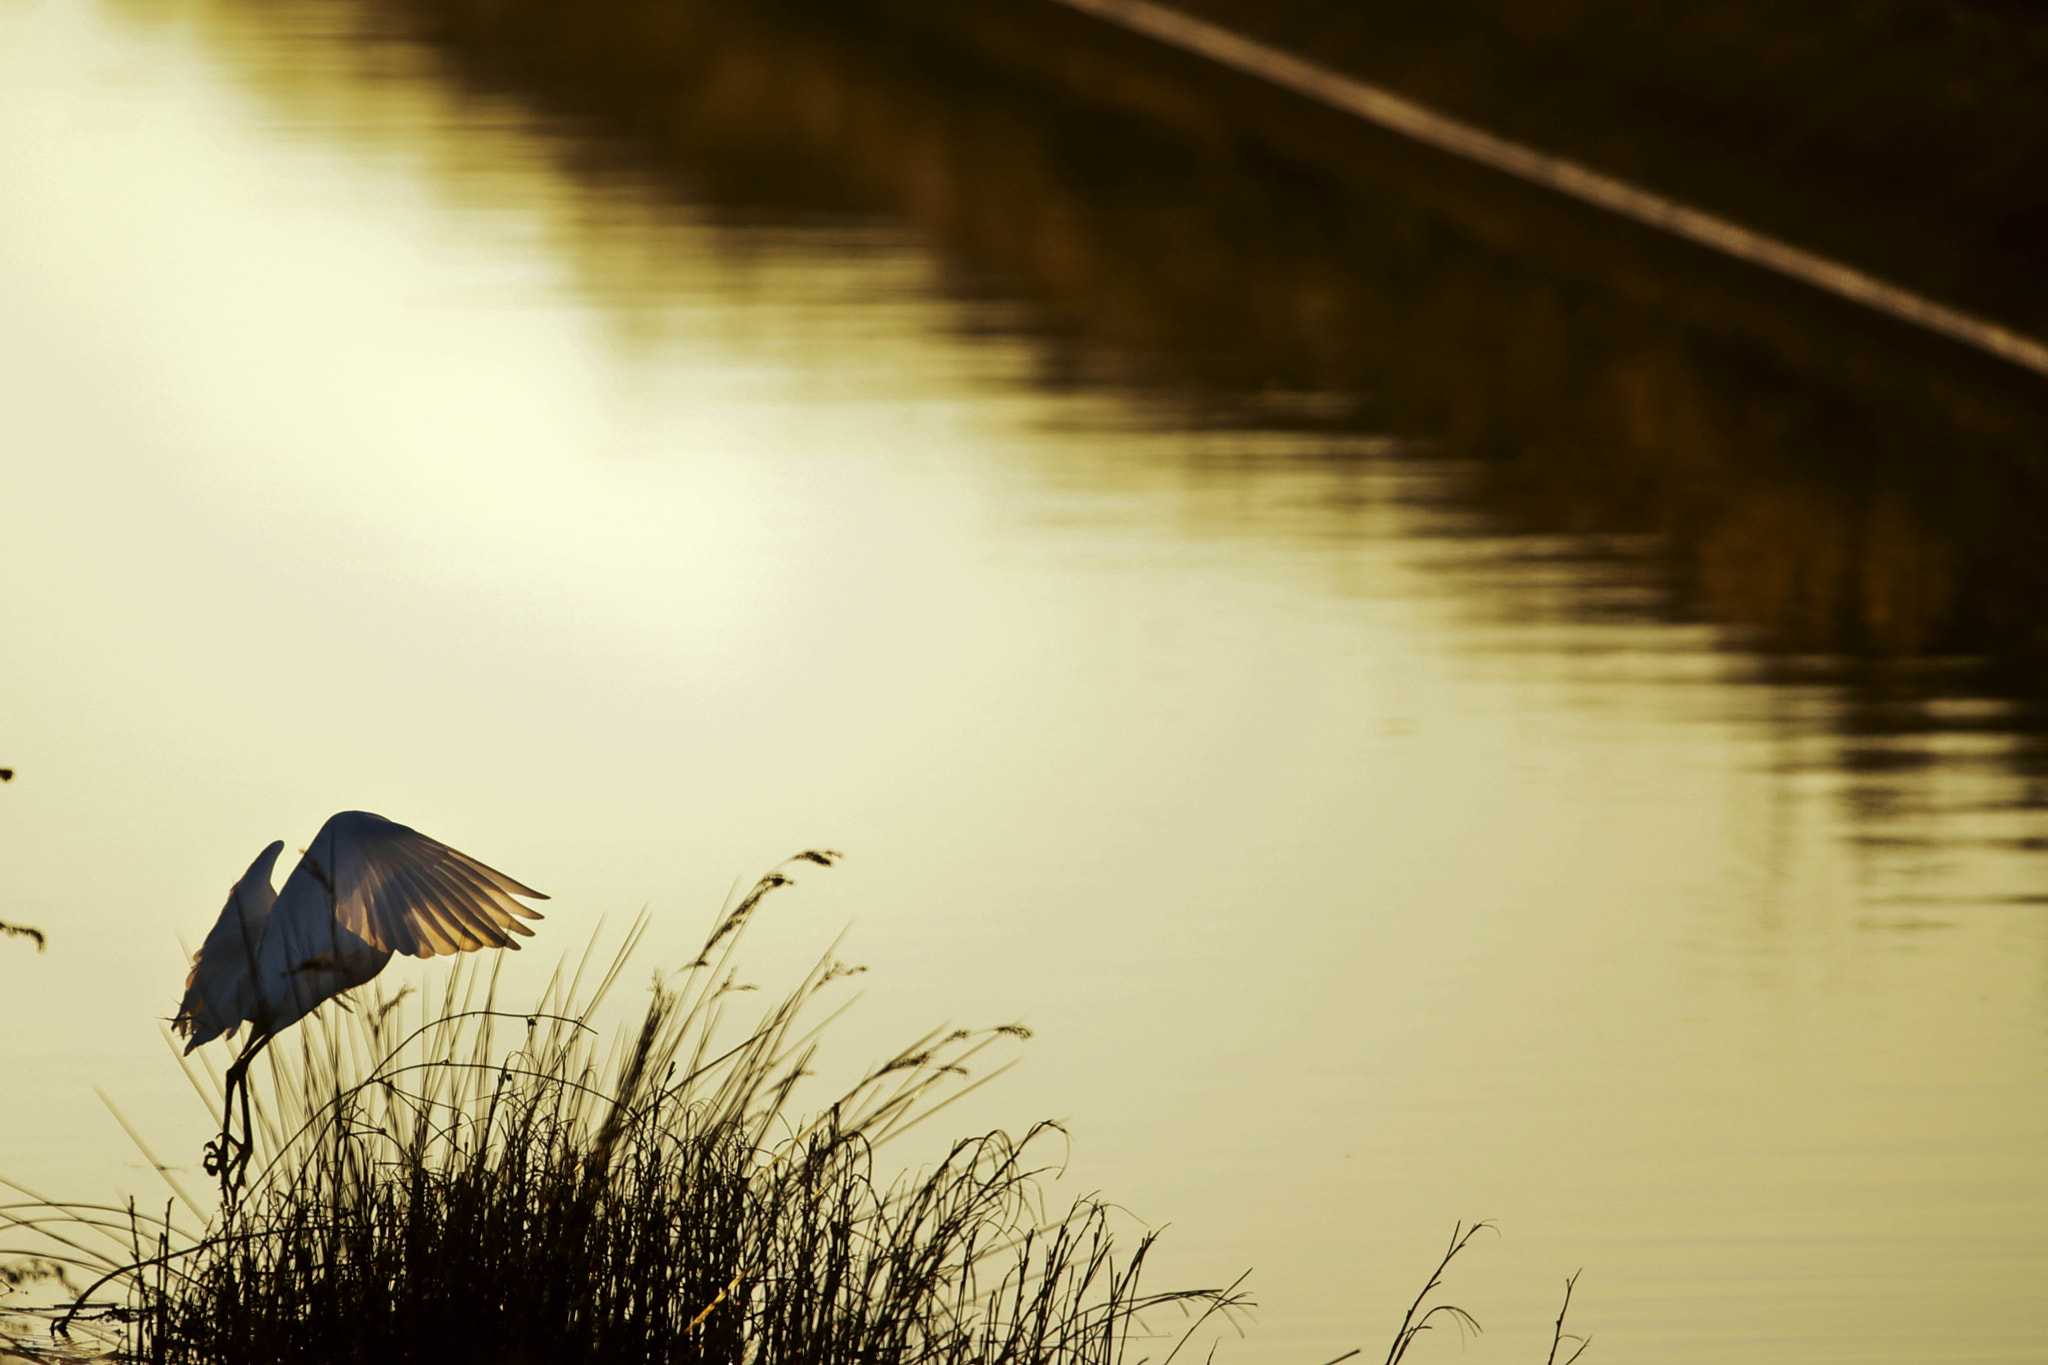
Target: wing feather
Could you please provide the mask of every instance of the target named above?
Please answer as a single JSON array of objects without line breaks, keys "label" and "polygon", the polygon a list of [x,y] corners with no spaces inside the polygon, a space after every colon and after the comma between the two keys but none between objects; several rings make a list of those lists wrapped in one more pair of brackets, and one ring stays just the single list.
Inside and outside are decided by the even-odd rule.
[{"label": "wing feather", "polygon": [[442,925],[454,938],[457,946],[464,950],[473,950],[486,946],[503,946],[503,937],[487,914],[473,905],[474,892],[459,877],[451,875],[446,868],[422,868],[415,875],[415,880],[433,890],[435,911]]},{"label": "wing feather", "polygon": [[[516,895],[533,896],[537,894],[474,860],[449,861],[435,870],[439,875],[454,882],[468,892],[462,904],[493,946],[518,947],[510,935],[531,937],[532,933],[515,916],[537,919],[542,916],[511,898]],[[494,913],[495,908],[510,910],[510,915]]]},{"label": "wing feather", "polygon": [[411,876],[393,878],[403,895],[408,921],[422,946],[420,956],[427,957],[459,951],[462,946],[451,932],[445,920],[445,911],[431,892],[413,889]]},{"label": "wing feather", "polygon": [[[428,875],[447,886],[452,894],[447,904],[471,933],[479,940],[475,946],[518,947],[511,934],[515,932],[530,937],[532,932],[513,919],[500,920],[492,915],[490,908],[503,894],[459,864],[452,863],[431,870]],[[523,909],[513,902],[514,909]]]},{"label": "wing feather", "polygon": [[473,889],[445,868],[423,867],[409,876],[414,883],[430,889],[435,898],[435,909],[441,921],[457,938],[459,948],[472,950],[486,946],[502,946],[502,939],[486,914],[472,906]]},{"label": "wing feather", "polygon": [[[407,913],[407,900],[391,886],[390,872],[380,867],[366,875],[360,875],[352,890],[345,862],[335,877],[335,916],[337,921],[376,946],[415,956],[433,956],[423,939],[423,926],[417,917]],[[360,925],[351,913],[351,907],[359,907]]]},{"label": "wing feather", "polygon": [[431,888],[437,897],[432,908],[446,936],[456,950],[472,951],[488,946],[499,946],[499,937],[488,918],[468,904],[465,889],[455,884],[438,869],[422,869],[412,880]]},{"label": "wing feather", "polygon": [[377,947],[422,957],[486,947],[517,947],[510,935],[532,936],[519,919],[540,919],[543,915],[513,898],[547,899],[544,895],[473,858],[412,829],[367,812],[353,811],[336,814],[322,827],[306,857],[319,860],[332,880],[336,921]]},{"label": "wing feather", "polygon": [[388,922],[395,919],[403,923],[419,945],[418,956],[430,957],[454,950],[436,911],[436,893],[417,883],[409,868],[396,868],[388,871],[379,883],[377,901],[380,919]]},{"label": "wing feather", "polygon": [[449,951],[471,951],[485,946],[486,941],[469,928],[462,890],[447,883],[431,869],[424,869],[412,879],[429,889],[424,893],[432,896],[430,910]]}]

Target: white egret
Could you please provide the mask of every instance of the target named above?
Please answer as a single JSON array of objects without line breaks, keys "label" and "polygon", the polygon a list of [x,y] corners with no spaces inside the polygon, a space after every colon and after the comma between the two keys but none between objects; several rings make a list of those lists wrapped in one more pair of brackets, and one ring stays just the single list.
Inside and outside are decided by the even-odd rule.
[{"label": "white egret", "polygon": [[[519,920],[543,917],[513,897],[548,898],[465,854],[376,814],[347,810],[328,819],[278,892],[272,889],[272,869],[284,843],[272,842],[233,886],[219,919],[195,956],[174,1026],[188,1041],[186,1053],[247,1023],[248,1040],[228,1072],[222,1137],[207,1147],[207,1171],[221,1177],[224,1199],[230,1199],[250,1156],[251,1138],[246,1073],[250,1063],[272,1037],[334,997],[376,977],[396,951],[420,957],[486,948],[519,948],[512,935],[533,935]],[[230,1135],[236,1089],[242,1090],[243,1135],[238,1143]]]}]

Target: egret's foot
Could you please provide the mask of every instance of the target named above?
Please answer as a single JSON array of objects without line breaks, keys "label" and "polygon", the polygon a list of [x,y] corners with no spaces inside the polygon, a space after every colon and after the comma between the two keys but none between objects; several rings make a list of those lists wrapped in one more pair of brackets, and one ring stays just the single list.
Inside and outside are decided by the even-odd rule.
[{"label": "egret's foot", "polygon": [[207,1174],[220,1176],[234,1165],[240,1144],[228,1134],[224,1133],[217,1138],[207,1143],[204,1148],[204,1169]]},{"label": "egret's foot", "polygon": [[231,1209],[236,1201],[236,1194],[246,1183],[246,1167],[252,1154],[250,1142],[237,1139],[225,1132],[204,1146],[204,1168],[207,1174],[217,1176],[220,1181],[223,1205]]}]

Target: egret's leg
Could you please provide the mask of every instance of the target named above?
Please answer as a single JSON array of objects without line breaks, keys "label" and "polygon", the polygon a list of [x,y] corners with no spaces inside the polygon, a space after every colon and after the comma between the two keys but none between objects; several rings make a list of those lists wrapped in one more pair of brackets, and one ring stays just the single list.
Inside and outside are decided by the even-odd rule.
[{"label": "egret's leg", "polygon": [[240,1079],[240,1068],[238,1063],[231,1066],[227,1074],[221,1130],[224,1140],[231,1131],[232,1117],[236,1087]]},{"label": "egret's leg", "polygon": [[231,1203],[227,1172],[231,1162],[234,1140],[232,1136],[232,1119],[236,1089],[241,1080],[242,1069],[239,1060],[229,1068],[224,1089],[225,1097],[220,1135],[206,1144],[204,1165],[207,1173],[219,1176],[222,1181],[223,1203]]},{"label": "egret's leg", "polygon": [[[224,1204],[232,1206],[234,1193],[242,1184],[246,1166],[252,1154],[253,1136],[246,1075],[249,1065],[271,1038],[270,1032],[260,1032],[252,1039],[227,1072],[222,1131],[215,1144],[209,1144],[207,1170],[220,1176]],[[242,1097],[243,1135],[238,1142],[232,1135],[232,1117],[238,1088]]]},{"label": "egret's leg", "polygon": [[[233,1169],[235,1187],[239,1190],[245,1183],[245,1169],[250,1159],[253,1145],[252,1125],[245,1058],[245,1067],[240,1088],[243,1132],[236,1154]],[[253,1051],[248,1055],[253,1058]]]},{"label": "egret's leg", "polygon": [[274,1036],[266,1030],[253,1039],[236,1063],[236,1068],[240,1073],[240,1084],[243,1132],[234,1167],[236,1187],[240,1188],[244,1181],[244,1172],[253,1152],[253,1136],[247,1075],[248,1066]]}]

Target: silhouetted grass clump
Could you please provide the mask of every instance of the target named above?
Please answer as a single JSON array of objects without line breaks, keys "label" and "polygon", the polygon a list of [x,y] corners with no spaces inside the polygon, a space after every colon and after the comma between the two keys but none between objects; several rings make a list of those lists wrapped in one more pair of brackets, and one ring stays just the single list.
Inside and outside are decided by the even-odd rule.
[{"label": "silhouetted grass clump", "polygon": [[789,878],[776,871],[720,921],[696,962],[657,983],[638,1031],[604,1048],[587,1019],[615,982],[639,932],[587,990],[590,956],[526,1015],[496,1009],[489,971],[457,966],[432,1009],[402,993],[313,1020],[275,1046],[252,1186],[238,1204],[208,1219],[164,1171],[203,1233],[181,1233],[181,1215],[37,1203],[0,1214],[21,1229],[40,1222],[73,1272],[102,1276],[72,1311],[117,1326],[119,1358],[157,1362],[864,1362],[1119,1362],[1139,1335],[1138,1315],[1227,1314],[1242,1301],[1231,1289],[1147,1293],[1138,1286],[1151,1235],[1120,1248],[1106,1206],[1088,1199],[1049,1213],[1036,1180],[1043,1127],[1016,1141],[1000,1132],[956,1142],[936,1165],[885,1181],[874,1148],[940,1107],[971,1058],[1015,1027],[933,1034],[876,1068],[822,1113],[795,1118],[789,1102],[818,1042],[805,1007],[848,968],[829,957],[749,1026],[731,1028],[733,943],[762,898]]}]

